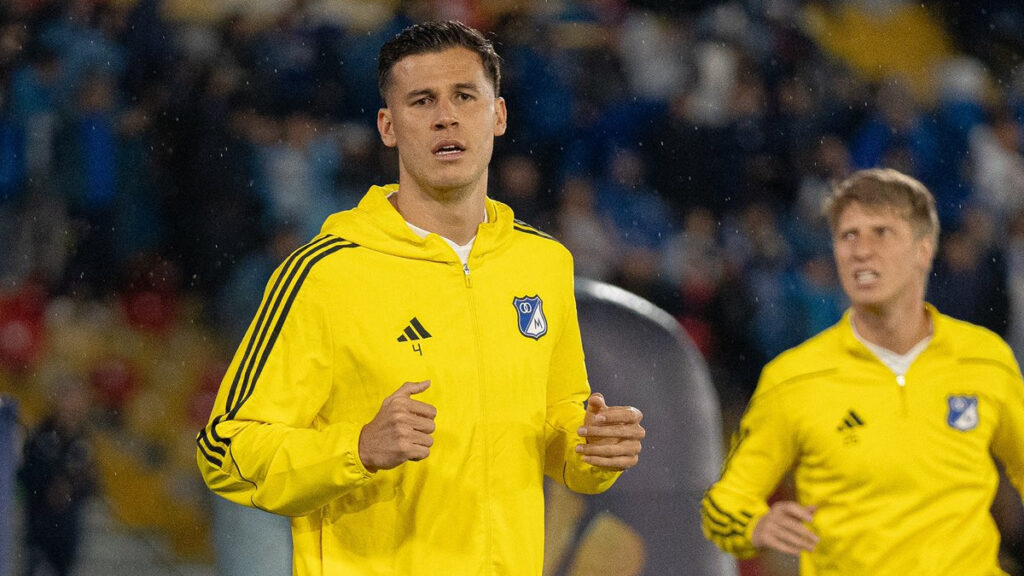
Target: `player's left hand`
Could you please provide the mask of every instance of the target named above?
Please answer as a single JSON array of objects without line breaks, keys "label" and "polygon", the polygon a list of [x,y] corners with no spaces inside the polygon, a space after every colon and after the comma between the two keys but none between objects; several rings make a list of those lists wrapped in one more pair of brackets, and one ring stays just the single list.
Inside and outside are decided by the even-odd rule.
[{"label": "player's left hand", "polygon": [[640,425],[643,415],[638,409],[630,406],[608,406],[601,393],[594,393],[589,397],[583,426],[579,428],[578,434],[586,440],[585,444],[576,445],[576,452],[582,455],[584,461],[595,466],[619,470],[626,470],[636,464],[642,448],[641,441],[645,436],[645,429]]}]

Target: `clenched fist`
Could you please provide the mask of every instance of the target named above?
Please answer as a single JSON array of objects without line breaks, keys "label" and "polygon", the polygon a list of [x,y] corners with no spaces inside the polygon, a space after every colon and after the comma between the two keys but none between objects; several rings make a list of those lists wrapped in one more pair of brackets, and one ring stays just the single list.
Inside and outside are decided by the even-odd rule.
[{"label": "clenched fist", "polygon": [[383,401],[380,409],[372,421],[363,427],[360,434],[358,446],[359,457],[365,468],[371,472],[394,468],[407,461],[418,461],[427,457],[433,442],[432,434],[435,429],[434,419],[436,415],[436,408],[429,404],[413,399],[412,396],[423,392],[430,386],[430,380],[418,382],[407,382]]},{"label": "clenched fist", "polygon": [[579,428],[578,434],[586,440],[585,444],[577,445],[576,452],[583,455],[584,461],[596,466],[619,470],[625,470],[637,464],[642,447],[642,440],[645,436],[645,430],[641,425],[643,414],[636,408],[629,406],[608,406],[600,393],[593,393],[587,401],[587,408],[583,426]]}]

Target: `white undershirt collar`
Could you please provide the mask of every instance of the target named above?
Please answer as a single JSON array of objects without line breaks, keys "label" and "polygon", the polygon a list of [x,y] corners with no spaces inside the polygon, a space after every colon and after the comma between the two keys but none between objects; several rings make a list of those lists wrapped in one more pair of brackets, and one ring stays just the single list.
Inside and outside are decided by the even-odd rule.
[{"label": "white undershirt collar", "polygon": [[[467,264],[469,255],[475,242],[476,236],[475,234],[466,244],[460,245],[456,243],[452,240],[442,235],[438,234],[453,250],[457,255],[463,265]],[[423,238],[432,233],[415,225],[405,221],[408,227],[421,238]],[[487,224],[488,220],[487,210],[485,206],[483,217],[483,222]],[[395,194],[394,192],[387,197]]]},{"label": "white undershirt collar", "polygon": [[905,354],[900,354],[886,348],[870,342],[865,339],[859,334],[853,321],[852,315],[850,315],[850,323],[854,336],[874,354],[895,374],[899,376],[905,375],[916,358],[925,350],[932,340],[934,330],[930,320],[929,333]]}]

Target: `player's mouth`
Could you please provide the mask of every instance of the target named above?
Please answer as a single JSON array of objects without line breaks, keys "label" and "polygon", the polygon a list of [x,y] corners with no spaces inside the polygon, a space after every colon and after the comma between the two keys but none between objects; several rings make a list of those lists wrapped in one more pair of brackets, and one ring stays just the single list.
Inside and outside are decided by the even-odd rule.
[{"label": "player's mouth", "polygon": [[873,285],[879,281],[880,277],[879,273],[876,270],[864,269],[855,271],[853,275],[855,282],[858,286],[869,286]]},{"label": "player's mouth", "polygon": [[465,147],[460,142],[453,140],[444,140],[436,143],[432,150],[433,155],[440,159],[452,159],[461,157],[465,151]]}]

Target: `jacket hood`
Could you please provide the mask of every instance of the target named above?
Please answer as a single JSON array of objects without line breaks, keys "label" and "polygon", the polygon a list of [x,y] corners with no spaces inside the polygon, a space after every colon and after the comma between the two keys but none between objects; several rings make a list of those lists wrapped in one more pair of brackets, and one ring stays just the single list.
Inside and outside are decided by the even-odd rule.
[{"label": "jacket hood", "polygon": [[[437,234],[431,233],[422,239],[408,227],[404,219],[387,198],[391,194],[399,190],[398,183],[384,186],[372,186],[355,208],[333,214],[324,223],[321,232],[336,236],[373,250],[402,257],[441,262],[460,262],[452,248]],[[511,208],[487,197],[486,201],[487,221],[479,225],[476,240],[470,258],[474,259],[499,247],[503,239],[511,232],[514,219]]]}]

